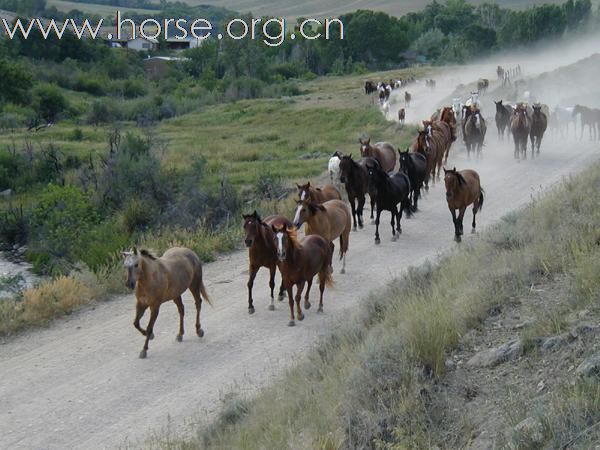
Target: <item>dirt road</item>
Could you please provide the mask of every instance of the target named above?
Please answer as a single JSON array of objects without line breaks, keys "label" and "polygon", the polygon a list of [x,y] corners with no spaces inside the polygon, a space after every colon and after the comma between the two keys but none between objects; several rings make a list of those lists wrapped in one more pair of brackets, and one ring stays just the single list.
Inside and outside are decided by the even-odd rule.
[{"label": "dirt road", "polygon": [[[268,311],[266,272],[261,271],[254,286],[256,314],[248,316],[246,303],[247,251],[235,252],[205,266],[205,281],[216,306],[203,308],[203,326],[207,334],[200,341],[193,333],[193,313],[186,316],[186,333],[183,343],[176,343],[177,313],[174,304],[165,304],[158,319],[147,360],[137,359],[144,340],[131,324],[134,313],[134,297],[130,295],[101,304],[54,323],[51,328],[25,334],[0,346],[0,448],[23,449],[114,448],[125,443],[134,445],[165,426],[183,433],[193,429],[187,419],[206,420],[218,413],[223,395],[232,390],[249,394],[266,385],[311,349],[320,337],[327,334],[353,311],[359,308],[364,297],[413,265],[417,265],[456,245],[443,187],[438,185],[432,188],[420,204],[422,210],[412,219],[402,221],[403,234],[397,242],[391,242],[388,212],[383,214],[381,229],[382,245],[374,246],[374,225],[367,225],[364,230],[351,234],[346,275],[339,274],[340,265],[336,261],[335,288],[325,291],[325,314],[317,314],[314,309],[307,311],[305,320],[292,329],[287,326],[289,310],[286,303],[279,303],[275,312]],[[517,163],[512,158],[512,143],[496,143],[494,127],[490,123],[488,144],[482,161],[468,161],[458,145],[452,149],[448,167],[478,169],[487,197],[477,224],[483,229],[508,212],[526,204],[535,193],[588,166],[600,158],[598,144],[561,142],[548,136],[539,159]],[[193,301],[188,294],[183,299],[189,314],[193,310]],[[467,212],[464,230],[469,229],[471,215]],[[465,241],[477,236],[467,235]]]}]

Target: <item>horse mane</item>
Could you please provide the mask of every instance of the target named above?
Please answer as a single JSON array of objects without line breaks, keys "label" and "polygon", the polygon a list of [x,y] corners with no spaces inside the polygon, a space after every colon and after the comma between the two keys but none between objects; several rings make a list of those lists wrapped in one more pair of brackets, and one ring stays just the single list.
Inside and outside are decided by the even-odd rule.
[{"label": "horse mane", "polygon": [[461,173],[457,171],[452,171],[452,173],[456,176],[458,180],[459,186],[461,186],[464,184],[466,184],[466,181]]},{"label": "horse mane", "polygon": [[146,249],[141,249],[139,252],[141,256],[147,257],[152,260],[156,260],[158,258],[148,250]]},{"label": "horse mane", "polygon": [[293,248],[298,250],[302,249],[302,245],[298,238],[297,232],[297,228],[287,228],[286,230]]},{"label": "horse mane", "polygon": [[310,211],[314,213],[317,211],[325,211],[325,207],[320,204],[316,203],[310,203],[308,206]]}]

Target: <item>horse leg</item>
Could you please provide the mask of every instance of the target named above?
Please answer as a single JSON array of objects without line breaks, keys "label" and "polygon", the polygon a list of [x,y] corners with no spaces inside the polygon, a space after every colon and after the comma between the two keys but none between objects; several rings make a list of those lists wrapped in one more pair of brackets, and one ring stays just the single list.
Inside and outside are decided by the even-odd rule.
[{"label": "horse leg", "polygon": [[280,286],[278,297],[278,301],[283,301],[284,299],[285,291],[285,287],[282,279]]},{"label": "horse leg", "polygon": [[458,216],[459,231],[461,236],[464,234],[463,229],[463,223],[464,215],[466,210],[466,206],[464,206],[460,208],[459,217]]},{"label": "horse leg", "polygon": [[456,215],[456,210],[453,208],[449,208],[452,218],[455,230],[455,239],[458,243],[461,240],[460,235],[459,228]]},{"label": "horse leg", "polygon": [[149,321],[147,327],[147,333],[143,349],[140,353],[139,358],[146,358],[148,348],[149,340],[153,339],[154,335],[153,332],[153,328],[156,320],[158,316],[160,305],[150,307],[151,313]]},{"label": "horse leg", "polygon": [[137,304],[136,302],[136,315],[133,324],[136,329],[144,336],[146,336],[146,330],[142,329],[140,325],[140,321],[144,314],[148,306],[144,304],[142,304],[138,302]]},{"label": "horse leg", "polygon": [[288,294],[288,298],[290,310],[290,314],[291,318],[289,324],[288,322],[288,326],[293,326],[295,325],[294,318],[294,310],[293,289],[293,284],[289,283],[286,282],[286,289]]},{"label": "horse leg", "polygon": [[[248,292],[248,314],[252,314],[256,311],[253,305],[252,292],[254,282],[258,269],[254,266],[250,264],[249,271],[249,279],[247,284]],[[271,286],[271,297],[273,294],[273,289]]]},{"label": "horse leg", "polygon": [[364,225],[363,224],[363,215],[364,207],[366,199],[364,193],[358,200],[358,214],[359,228],[363,230]]},{"label": "horse leg", "polygon": [[378,204],[376,214],[376,219],[375,223],[376,227],[375,240],[375,244],[380,244],[379,227],[381,211]]},{"label": "horse leg", "polygon": [[305,294],[304,303],[304,307],[306,310],[310,309],[311,305],[310,301],[309,300],[309,295],[312,285],[313,280],[311,279],[307,281],[307,289]]},{"label": "horse leg", "polygon": [[271,297],[270,304],[268,308],[271,311],[275,310],[274,298],[275,278],[276,270],[276,266],[273,266],[269,268],[270,272],[270,276],[269,285],[271,293]]},{"label": "horse leg", "polygon": [[195,291],[193,290],[192,289],[192,294],[194,298],[195,302],[196,310],[196,333],[198,337],[203,337],[204,333],[204,332],[201,327],[200,320],[200,319],[202,300],[199,289]]},{"label": "horse leg", "polygon": [[181,295],[176,298],[174,299],[173,300],[177,307],[179,315],[180,320],[179,327],[179,332],[175,339],[179,342],[181,342],[182,341],[184,333],[184,307]]},{"label": "horse leg", "polygon": [[355,202],[356,197],[352,196],[353,197],[349,198],[351,209],[353,221],[353,226],[352,230],[357,232],[357,214]]},{"label": "horse leg", "polygon": [[323,310],[323,295],[326,284],[327,276],[325,272],[321,271],[318,276],[319,276],[319,287],[320,293],[319,306],[317,312],[322,314]]},{"label": "horse leg", "polygon": [[395,227],[395,225],[397,214],[397,209],[396,211],[395,209],[391,211],[391,220],[392,236],[392,240],[394,243],[397,239]]},{"label": "horse leg", "polygon": [[300,302],[305,283],[304,281],[300,281],[297,285],[297,291],[295,301],[296,303],[297,313],[296,315],[298,320],[301,321],[305,318],[301,309]]},{"label": "horse leg", "polygon": [[[402,214],[404,209],[404,203],[401,203],[397,213],[397,218],[396,222],[397,230],[398,235],[402,234],[401,223]],[[407,212],[407,216],[408,218],[408,214]]]},{"label": "horse leg", "polygon": [[472,228],[472,233],[475,233],[476,227],[476,215],[479,208],[479,199],[475,202],[474,203],[473,208],[472,213],[473,211]]}]

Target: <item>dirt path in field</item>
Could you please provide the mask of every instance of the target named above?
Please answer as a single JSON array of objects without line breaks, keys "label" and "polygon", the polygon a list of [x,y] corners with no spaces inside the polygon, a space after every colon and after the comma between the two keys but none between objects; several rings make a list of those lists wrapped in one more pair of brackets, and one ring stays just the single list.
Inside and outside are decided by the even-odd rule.
[{"label": "dirt path in field", "polygon": [[[266,385],[311,349],[320,337],[327,334],[361,304],[363,298],[413,265],[417,265],[456,245],[443,187],[436,185],[421,202],[421,211],[412,219],[402,221],[403,234],[397,242],[391,242],[389,212],[382,215],[381,246],[374,246],[374,225],[367,225],[364,230],[351,234],[346,275],[339,274],[340,263],[334,263],[336,287],[325,292],[325,314],[317,314],[314,308],[307,311],[305,320],[292,329],[287,326],[289,311],[287,304],[279,303],[275,312],[268,311],[266,272],[261,271],[254,286],[256,315],[247,314],[247,251],[235,252],[205,266],[205,281],[216,306],[203,308],[203,327],[207,333],[200,341],[193,333],[193,302],[189,294],[183,298],[187,309],[184,343],[175,342],[178,321],[175,305],[167,304],[161,310],[147,360],[137,359],[144,340],[131,324],[134,313],[134,297],[130,295],[94,307],[57,322],[49,329],[27,333],[0,346],[0,448],[23,449],[114,448],[125,443],[134,444],[167,426],[182,433],[191,432],[193,424],[185,420],[209,420],[218,412],[223,395],[232,389],[247,395]],[[491,127],[483,161],[468,161],[458,145],[453,149],[448,166],[471,167],[479,171],[487,196],[478,224],[483,229],[510,211],[523,206],[539,191],[588,166],[600,158],[599,145],[587,142],[571,144],[548,137],[539,160],[517,163],[512,158],[512,144],[495,142],[495,130]],[[469,211],[465,218],[465,230],[469,229],[471,215]],[[466,235],[465,242],[477,236]]]}]

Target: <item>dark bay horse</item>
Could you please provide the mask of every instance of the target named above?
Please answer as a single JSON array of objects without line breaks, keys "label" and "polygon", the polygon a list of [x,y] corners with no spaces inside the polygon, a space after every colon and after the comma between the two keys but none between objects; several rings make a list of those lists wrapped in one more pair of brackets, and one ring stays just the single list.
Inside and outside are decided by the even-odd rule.
[{"label": "dark bay horse", "polygon": [[396,150],[393,145],[387,142],[379,142],[372,146],[369,139],[365,139],[359,138],[361,157],[371,157],[377,159],[384,171],[389,172],[393,171],[395,168],[397,160]]},{"label": "dark bay horse", "polygon": [[405,108],[400,108],[398,112],[398,120],[401,126],[404,126],[405,122],[406,114]]},{"label": "dark bay horse", "polygon": [[341,194],[335,186],[331,185],[326,185],[318,187],[312,187],[310,181],[303,185],[297,184],[299,199],[302,200],[307,199],[315,203],[322,203],[326,201],[335,199],[340,200],[342,199]]},{"label": "dark bay horse", "polygon": [[503,105],[503,100],[498,101],[494,101],[496,108],[495,121],[498,131],[498,135],[503,141],[505,130],[507,130],[510,132],[510,123],[512,111],[512,107],[508,105]]},{"label": "dark bay horse", "polygon": [[522,154],[524,160],[527,158],[527,144],[531,126],[531,122],[527,112],[526,106],[520,103],[514,110],[510,125],[511,133],[512,133],[515,146],[514,153],[514,158],[519,160]]},{"label": "dark bay horse", "polygon": [[369,192],[368,177],[366,167],[367,162],[371,161],[378,164],[377,160],[373,158],[363,158],[356,162],[351,155],[341,155],[340,168],[340,180],[345,186],[348,197],[350,203],[353,220],[353,230],[357,231],[357,226],[362,229],[363,227],[363,213],[366,193],[369,193],[371,206],[371,218],[373,218],[373,213],[375,202],[375,197],[374,192]]},{"label": "dark bay horse", "polygon": [[548,125],[548,119],[546,114],[542,110],[542,105],[533,105],[533,113],[531,118],[531,122],[530,137],[532,149],[532,157],[535,150],[539,156],[540,150],[541,142]]},{"label": "dark bay horse", "polygon": [[[296,229],[283,226],[273,226],[272,229],[278,257],[278,266],[283,278],[288,295],[291,318],[288,326],[294,326],[296,318],[301,321],[304,317],[300,305],[300,301],[305,284],[308,284],[304,305],[305,309],[310,309],[309,294],[314,276],[318,274],[320,293],[320,298],[318,312],[323,312],[323,294],[326,285],[332,285],[332,250],[329,242],[319,235],[312,235],[306,236],[300,241],[297,236]],[[295,299],[297,312],[294,316],[294,301],[292,289],[294,285],[298,286]]]},{"label": "dark bay horse", "polygon": [[[273,215],[268,217],[263,221],[255,210],[252,214],[247,215],[243,215],[244,222],[243,227],[245,235],[244,243],[249,250],[249,279],[247,284],[248,290],[248,313],[252,315],[255,311],[253,304],[252,291],[255,278],[257,273],[262,266],[268,269],[270,273],[269,284],[271,295],[271,301],[269,306],[269,310],[275,310],[274,299],[275,277],[277,265],[277,255],[275,246],[273,240],[272,225],[292,227],[292,223],[286,218],[282,216]],[[282,281],[279,291],[279,300],[283,300],[284,290],[284,286]]]},{"label": "dark bay horse", "polygon": [[[188,248],[174,247],[166,251],[159,259],[146,250],[138,250],[134,248],[131,252],[123,252],[124,260],[124,265],[127,270],[127,287],[135,290],[136,300],[136,315],[133,325],[142,335],[146,337],[143,349],[140,353],[140,358],[146,358],[148,349],[149,340],[154,338],[153,328],[159,313],[161,304],[171,300],[176,304],[179,314],[179,331],[177,335],[177,341],[181,342],[184,334],[184,308],[181,296],[188,288],[194,297],[196,308],[196,332],[199,338],[203,336],[204,332],[200,324],[200,318],[201,304],[203,299],[211,304],[202,279],[202,265],[198,255]],[[146,329],[141,328],[140,321],[148,307],[150,311],[150,318]]]},{"label": "dark bay horse", "polygon": [[466,120],[464,127],[464,138],[467,149],[467,154],[470,159],[470,152],[472,151],[476,152],[477,157],[480,157],[484,143],[487,127],[486,122],[479,109],[475,107],[471,107],[471,111]]},{"label": "dark bay horse", "polygon": [[345,273],[346,255],[349,245],[349,239],[352,223],[351,212],[345,202],[338,200],[330,200],[321,204],[313,203],[306,199],[297,201],[297,206],[293,222],[294,226],[299,229],[305,223],[305,234],[308,235],[316,234],[321,236],[331,243],[333,252],[333,241],[339,237],[340,243],[340,258],[343,262],[341,273]]},{"label": "dark bay horse", "polygon": [[[463,232],[463,220],[466,209],[469,205],[473,204],[473,213],[472,230],[474,231],[476,227],[475,215],[481,210],[484,200],[484,192],[480,184],[480,178],[476,171],[467,169],[458,172],[455,168],[451,170],[444,169],[445,175],[446,196],[448,207],[451,213],[455,229],[455,240],[460,243]],[[459,211],[458,218],[456,214],[457,209]]]},{"label": "dark bay horse", "polygon": [[[401,220],[403,211],[406,210],[407,218],[412,215],[409,197],[411,190],[410,181],[408,175],[403,172],[397,172],[391,175],[382,170],[380,166],[371,163],[367,165],[369,184],[374,186],[377,192],[376,201],[376,216],[375,223],[376,227],[375,238],[375,243],[380,244],[379,228],[381,212],[385,210],[391,212],[392,241],[397,240],[396,230],[401,235]],[[396,207],[399,203],[401,208]]]},{"label": "dark bay horse", "polygon": [[412,211],[418,211],[418,200],[421,194],[421,190],[424,184],[425,179],[427,175],[427,160],[423,154],[415,152],[409,152],[409,148],[404,152],[399,151],[400,170],[407,174],[410,181],[411,189]]}]

